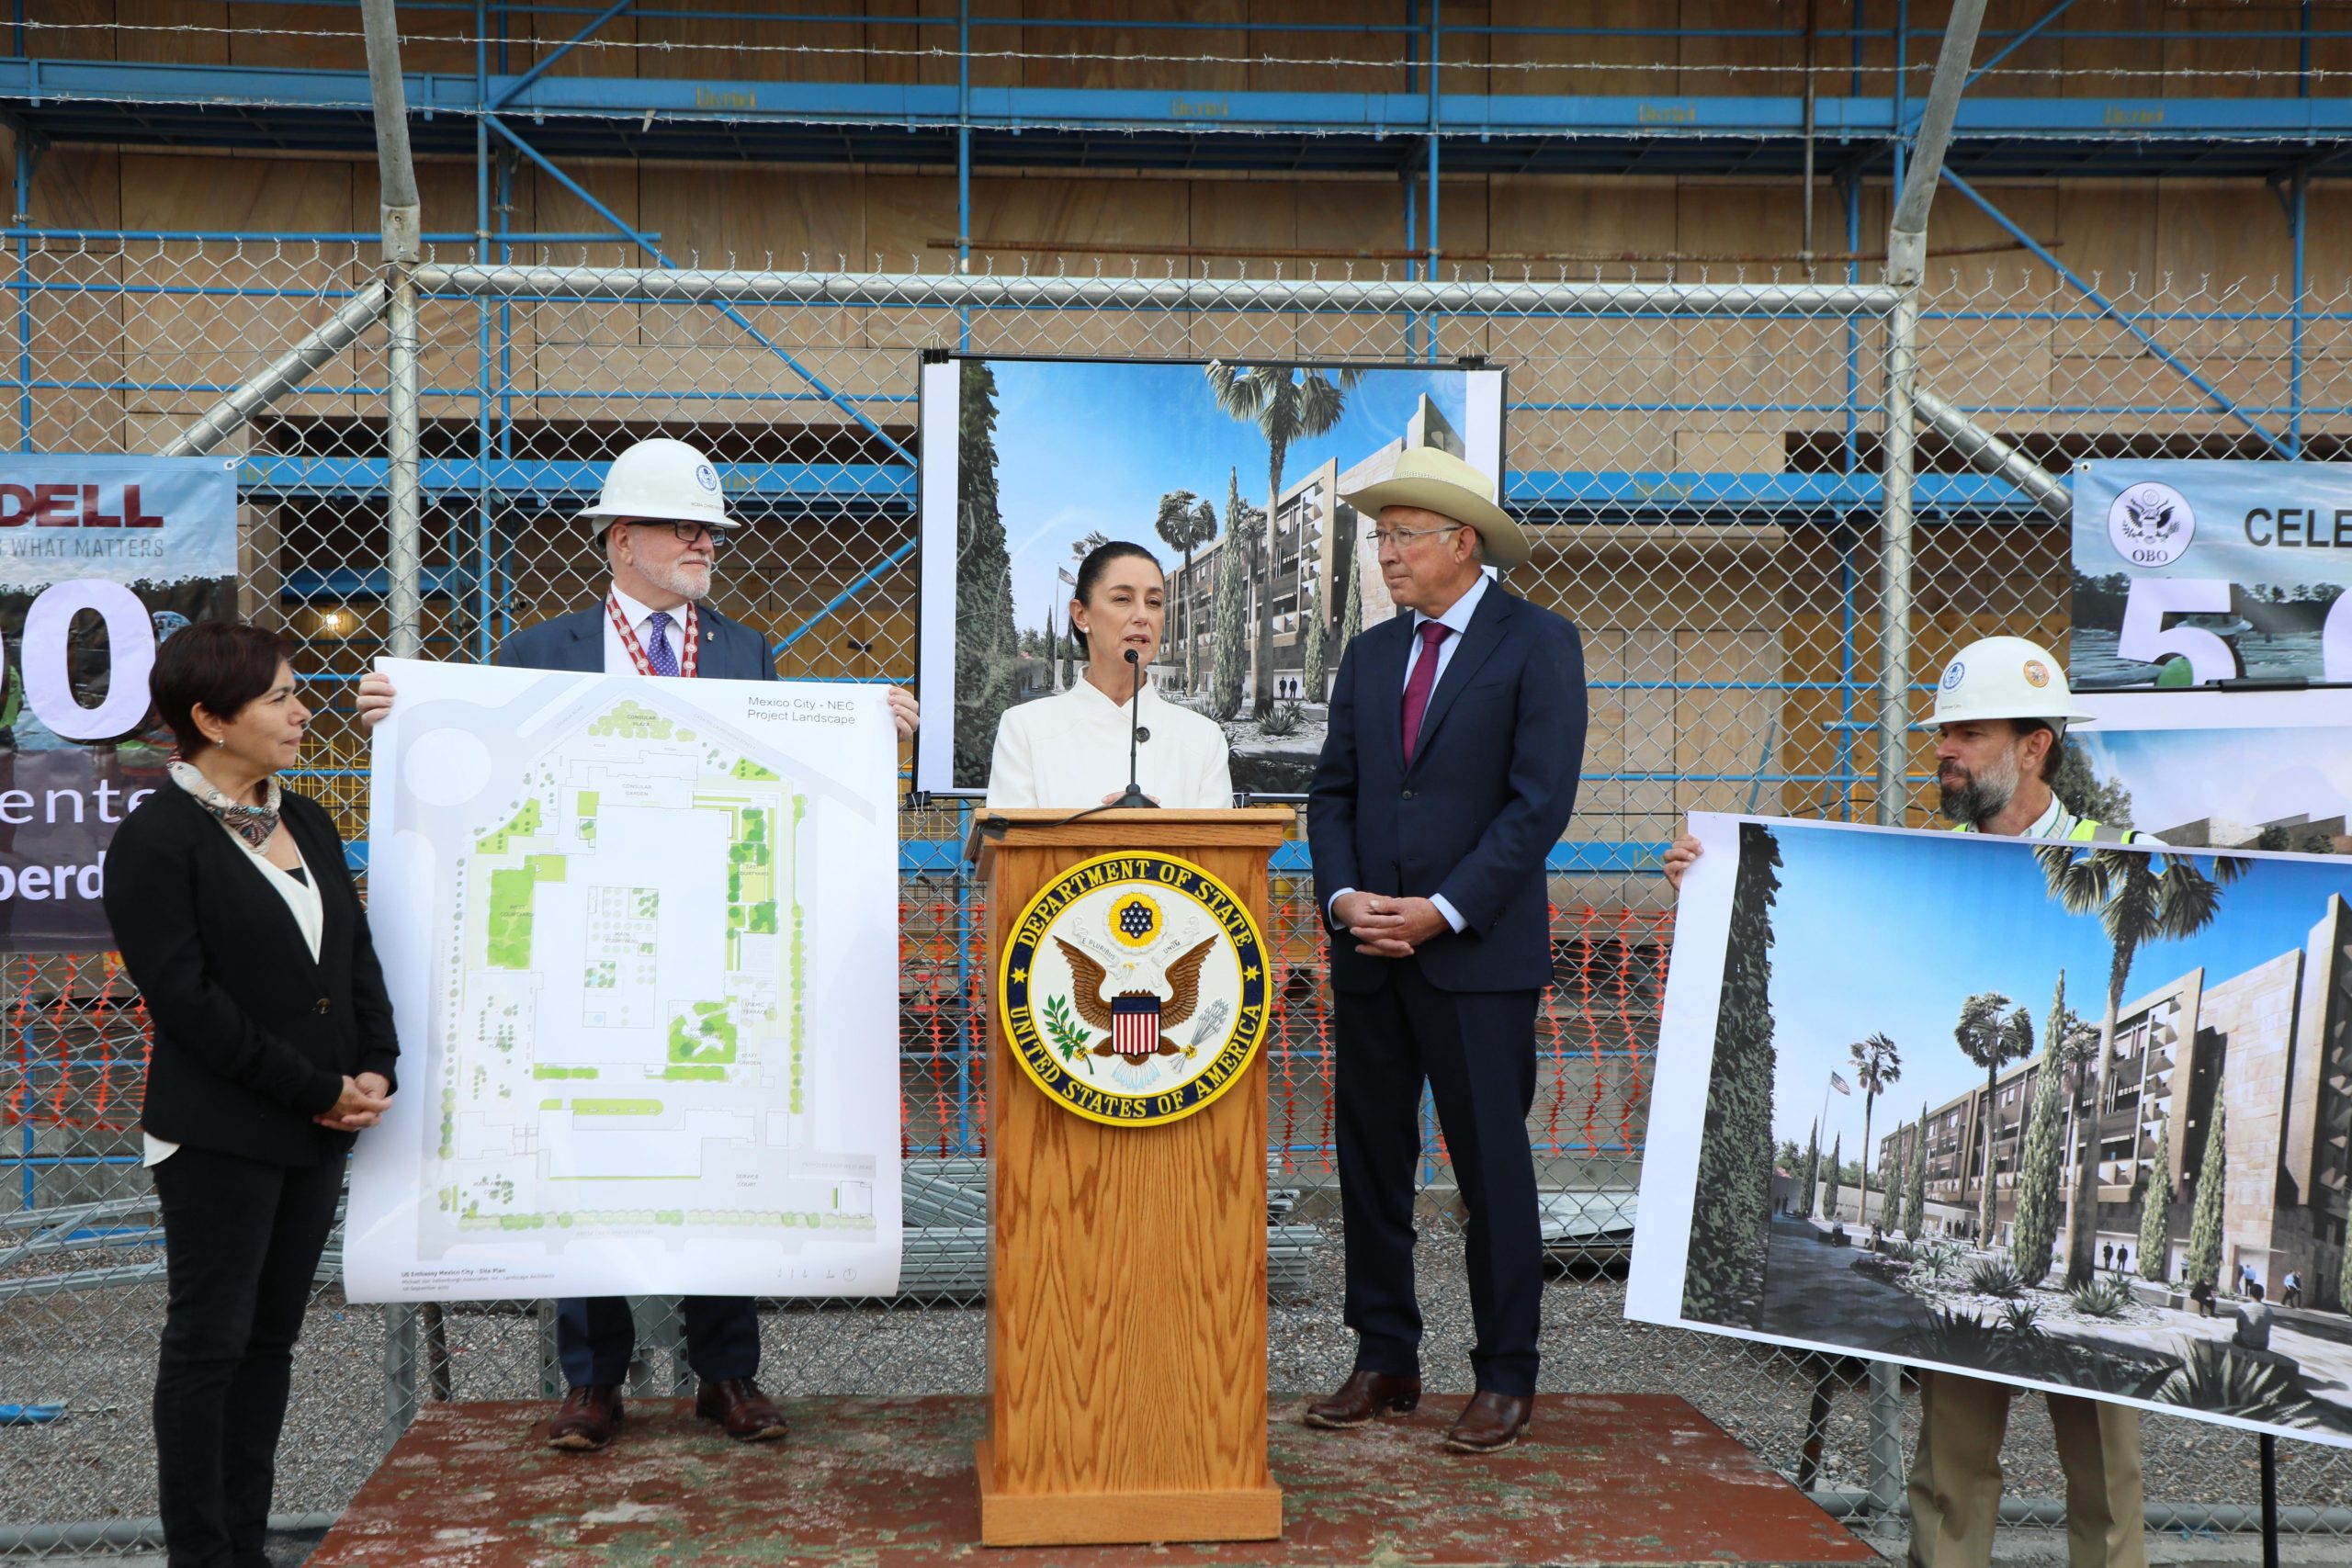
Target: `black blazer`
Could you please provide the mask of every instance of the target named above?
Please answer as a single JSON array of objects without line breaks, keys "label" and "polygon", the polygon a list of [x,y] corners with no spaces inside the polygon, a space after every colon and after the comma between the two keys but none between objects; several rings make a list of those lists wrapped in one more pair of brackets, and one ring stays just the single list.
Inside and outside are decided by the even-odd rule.
[{"label": "black blazer", "polygon": [[[596,606],[556,616],[509,634],[496,653],[494,662],[503,666],[581,672],[603,672],[606,610],[601,602]],[[777,680],[772,653],[761,634],[703,605],[696,608],[703,643],[697,653],[696,672],[700,678],[770,681]]]},{"label": "black blazer", "polygon": [[[1315,883],[1327,924],[1331,896],[1345,888],[1403,897],[1443,896],[1467,922],[1461,934],[1444,933],[1418,948],[1415,958],[1430,985],[1452,992],[1540,989],[1552,980],[1546,860],[1572,816],[1586,736],[1587,701],[1579,637],[1572,623],[1489,583],[1430,699],[1412,763],[1403,761],[1402,696],[1415,618],[1408,611],[1354,637],[1343,656],[1329,704],[1328,735],[1309,789],[1308,827]],[[1330,942],[1331,982],[1340,990],[1370,990],[1381,984],[1390,960],[1362,955],[1337,932]]]},{"label": "black blazer", "polygon": [[142,1122],[158,1138],[282,1165],[311,1165],[345,1153],[354,1135],[317,1127],[309,1118],[334,1105],[345,1077],[373,1070],[393,1082],[397,1048],[391,1007],[339,834],[323,807],[290,788],[282,790],[282,818],[322,897],[322,941],[315,962],[284,899],[220,823],[184,790],[168,781],[127,815],[105,855],[103,902],[128,971],[141,989],[154,1025]]}]

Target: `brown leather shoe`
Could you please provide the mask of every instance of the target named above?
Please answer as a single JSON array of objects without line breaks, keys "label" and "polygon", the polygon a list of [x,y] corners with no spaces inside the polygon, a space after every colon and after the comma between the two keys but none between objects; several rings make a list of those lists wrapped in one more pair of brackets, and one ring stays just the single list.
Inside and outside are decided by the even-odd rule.
[{"label": "brown leather shoe", "polygon": [[1334,1394],[1308,1404],[1303,1419],[1306,1426],[1338,1431],[1363,1427],[1379,1416],[1408,1414],[1417,1407],[1422,1387],[1419,1376],[1395,1376],[1357,1369]]},{"label": "brown leather shoe", "polygon": [[584,1385],[572,1388],[557,1416],[549,1422],[548,1440],[550,1447],[573,1451],[591,1451],[603,1449],[611,1440],[624,1418],[623,1407],[616,1385]]},{"label": "brown leather shoe", "polygon": [[766,1441],[785,1437],[787,1425],[778,1410],[750,1379],[701,1382],[696,1396],[695,1414],[700,1418],[720,1422],[728,1436],[740,1441]]},{"label": "brown leather shoe", "polygon": [[1532,1396],[1510,1396],[1485,1390],[1476,1393],[1446,1436],[1445,1446],[1454,1451],[1476,1454],[1494,1453],[1513,1446],[1527,1428],[1532,1415]]}]

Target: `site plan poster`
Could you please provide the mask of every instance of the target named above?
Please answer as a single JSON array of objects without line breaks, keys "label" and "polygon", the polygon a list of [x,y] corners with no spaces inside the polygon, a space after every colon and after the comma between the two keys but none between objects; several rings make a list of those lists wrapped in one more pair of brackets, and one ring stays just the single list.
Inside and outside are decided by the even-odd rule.
[{"label": "site plan poster", "polygon": [[394,1110],[357,1144],[345,1251],[346,1290],[356,1301],[468,1300],[594,1294],[872,1295],[896,1292],[901,1235],[898,1090],[896,761],[893,728],[880,686],[567,674],[383,660],[400,702],[374,739],[369,918],[393,999],[402,1045]]},{"label": "site plan poster", "polygon": [[2274,691],[2199,689],[2087,693],[2075,699],[2094,721],[2069,728],[2068,742],[2081,747],[2097,787],[2097,817],[2134,827],[2183,848],[2245,849],[2335,854],[2352,848],[2352,691],[2335,688]]},{"label": "site plan poster", "polygon": [[2352,575],[2352,464],[2256,460],[2115,458],[2077,463],[2071,470],[2073,602],[2070,676],[2075,690],[2169,684],[2207,684],[2236,677],[2352,682],[2352,602],[2343,592]]},{"label": "site plan poster", "polygon": [[1626,1309],[1629,1317],[1810,1350],[1880,1358],[2352,1447],[2344,1225],[2352,1183],[2341,1131],[2352,1111],[2352,863],[2288,853],[2198,853],[1695,813],[1703,852],[1680,889]]}]

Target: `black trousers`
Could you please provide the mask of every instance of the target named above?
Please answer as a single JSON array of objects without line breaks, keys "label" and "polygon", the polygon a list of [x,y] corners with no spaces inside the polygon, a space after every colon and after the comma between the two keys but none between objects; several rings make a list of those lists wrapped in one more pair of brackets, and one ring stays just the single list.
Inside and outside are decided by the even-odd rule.
[{"label": "black trousers", "polygon": [[1417,1375],[1422,1323],[1414,1288],[1414,1176],[1421,1147],[1419,1114],[1423,1081],[1428,1082],[1467,1211],[1466,1262],[1476,1340],[1471,1357],[1478,1389],[1521,1397],[1534,1393],[1543,1277],[1540,1224],[1527,1117],[1534,1094],[1536,991],[1450,992],[1432,987],[1413,960],[1391,964],[1386,983],[1375,991],[1336,993],[1335,1122],[1345,1240],[1345,1323],[1360,1336],[1356,1367],[1390,1375]]},{"label": "black trousers", "polygon": [[310,1167],[282,1166],[185,1145],[152,1169],[166,1241],[168,1295],[153,1402],[160,1511],[170,1568],[266,1568],[263,1540],[274,1482],[275,1457],[289,1392],[291,1356],[343,1184],[345,1161],[335,1157]]},{"label": "black trousers", "polygon": [[[562,1298],[557,1302],[557,1337],[560,1360],[568,1382],[573,1387],[617,1385],[625,1381],[635,1345],[635,1325],[625,1297]],[[682,1303],[687,1360],[698,1378],[708,1382],[753,1378],[759,1363],[758,1324],[751,1299],[686,1296]]]}]

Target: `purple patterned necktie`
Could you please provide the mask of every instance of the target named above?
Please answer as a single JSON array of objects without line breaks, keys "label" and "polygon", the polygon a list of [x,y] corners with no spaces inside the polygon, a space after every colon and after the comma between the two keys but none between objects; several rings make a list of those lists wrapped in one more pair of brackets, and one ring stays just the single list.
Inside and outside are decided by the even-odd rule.
[{"label": "purple patterned necktie", "polygon": [[1420,626],[1421,650],[1408,678],[1403,698],[1402,727],[1403,755],[1408,765],[1413,761],[1422,721],[1436,680],[1440,646],[1452,629],[1442,622],[1430,619]]},{"label": "purple patterned necktie", "polygon": [[677,659],[668,637],[672,618],[666,612],[656,611],[650,615],[648,621],[650,641],[647,650],[650,667],[654,675],[674,677],[680,672]]}]

